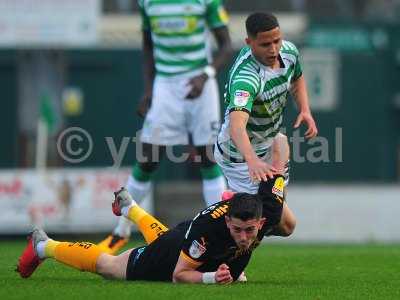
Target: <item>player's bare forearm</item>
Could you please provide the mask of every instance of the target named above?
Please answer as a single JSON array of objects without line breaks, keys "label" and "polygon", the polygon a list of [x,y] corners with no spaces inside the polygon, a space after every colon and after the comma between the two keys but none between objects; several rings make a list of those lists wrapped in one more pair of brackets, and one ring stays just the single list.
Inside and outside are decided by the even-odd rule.
[{"label": "player's bare forearm", "polygon": [[[226,26],[223,26],[212,30],[218,46],[218,50],[214,58],[212,65],[214,69],[214,73],[217,73],[221,68],[230,58],[233,52],[232,47],[231,41],[228,30]],[[188,99],[194,99],[200,96],[203,90],[205,83],[210,76],[214,76],[204,70],[205,72],[190,79],[189,84],[192,87],[186,97]]]},{"label": "player's bare forearm", "polygon": [[203,273],[194,270],[192,271],[181,271],[177,273],[174,272],[173,277],[173,282],[178,283],[202,283],[202,277]]},{"label": "player's bare forearm", "polygon": [[307,130],[305,133],[305,138],[313,138],[318,134],[318,130],[313,117],[310,108],[306,84],[303,74],[297,80],[293,82],[291,91],[294,96],[299,110],[299,114],[294,124],[294,128],[298,128],[303,121],[307,126]]},{"label": "player's bare forearm", "polygon": [[236,146],[243,156],[248,166],[249,175],[252,180],[265,181],[273,177],[273,173],[276,172],[276,169],[265,162],[258,157],[253,149],[248,135],[246,130],[246,126],[249,116],[246,112],[240,111],[234,111],[230,113],[230,134],[231,138]]},{"label": "player's bare forearm", "polygon": [[301,75],[297,80],[292,83],[291,92],[295,99],[297,105],[300,112],[309,113],[310,113],[309,101],[306,83],[305,79],[303,75]]},{"label": "player's bare forearm", "polygon": [[218,28],[212,30],[212,31],[217,43],[218,50],[213,60],[213,67],[218,71],[228,62],[231,57],[233,53],[232,43],[231,40],[227,26],[223,26]]},{"label": "player's bare forearm", "polygon": [[230,135],[235,145],[243,156],[247,162],[251,161],[257,158],[257,156],[253,149],[251,144],[246,130],[246,126],[249,116],[246,112],[240,111],[234,111],[230,113]]},{"label": "player's bare forearm", "polygon": [[202,264],[197,264],[195,265],[191,263],[185,259],[183,254],[182,253],[179,257],[173,273],[173,282],[178,283],[199,283],[203,282],[202,277],[203,273],[196,271],[196,268]]},{"label": "player's bare forearm", "polygon": [[142,49],[143,47],[143,69],[144,89],[144,93],[147,94],[151,94],[152,92],[153,85],[155,74],[155,63],[153,53],[153,43],[151,37],[151,32],[148,30],[146,30],[142,32],[143,44]]}]

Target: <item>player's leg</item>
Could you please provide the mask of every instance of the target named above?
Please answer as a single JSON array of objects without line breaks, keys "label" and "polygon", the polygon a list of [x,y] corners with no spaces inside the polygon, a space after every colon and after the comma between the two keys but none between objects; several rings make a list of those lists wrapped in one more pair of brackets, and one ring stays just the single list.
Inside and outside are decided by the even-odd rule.
[{"label": "player's leg", "polygon": [[[289,181],[289,170],[290,148],[288,143],[287,136],[279,132],[274,141],[272,148],[272,163],[277,169],[281,171],[285,178],[285,188]],[[296,219],[294,214],[285,201],[283,208],[281,220],[279,224],[269,235],[288,236],[292,234],[295,228],[296,224]],[[286,187],[284,191],[286,199]]]},{"label": "player's leg", "polygon": [[[151,181],[154,173],[158,167],[160,159],[162,158],[165,152],[165,147],[143,143],[141,160],[137,162],[133,168],[132,173],[129,177],[126,186],[126,188],[138,204],[141,203],[149,194],[151,190]],[[131,233],[132,223],[129,219],[122,217],[119,219],[117,227],[113,230],[112,234],[98,244],[106,253],[114,254],[126,244]]]},{"label": "player's leg", "polygon": [[203,189],[203,196],[207,207],[221,200],[221,196],[226,188],[226,184],[225,179],[220,168],[213,158],[212,149],[212,145],[207,145],[205,146],[197,146],[196,148],[197,154],[200,158],[200,162],[199,162],[202,179]]},{"label": "player's leg", "polygon": [[226,188],[226,183],[221,170],[214,160],[212,148],[217,136],[220,125],[220,103],[217,83],[215,79],[209,78],[205,84],[202,93],[198,98],[194,99],[189,107],[190,116],[189,125],[189,130],[192,134],[193,142],[200,159],[200,165],[203,187],[203,196],[207,206],[211,205],[221,200],[221,195]]},{"label": "player's leg", "polygon": [[130,253],[136,249],[129,249],[117,256],[110,255],[108,254],[104,254],[100,255],[97,261],[96,266],[96,272],[101,275],[105,278],[112,279],[126,279],[126,272],[129,259]]},{"label": "player's leg", "polygon": [[18,263],[17,270],[23,278],[30,277],[37,267],[46,259],[53,259],[64,264],[72,267],[81,271],[86,271],[99,274],[108,278],[125,279],[125,272],[130,250],[122,255],[117,257],[108,254],[101,251],[101,248],[94,244],[87,242],[62,242],[49,239],[46,233],[42,229],[35,228],[28,239],[28,244],[20,258]]},{"label": "player's leg", "polygon": [[115,193],[115,199],[112,206],[114,214],[125,217],[136,224],[148,244],[152,243],[152,242],[169,229],[158,220],[143,209],[133,200],[128,191],[124,187],[121,190]]},{"label": "player's leg", "polygon": [[283,237],[289,236],[293,233],[296,226],[296,219],[294,214],[288,206],[286,202],[284,202],[283,206],[282,217],[281,215],[281,220],[278,226],[275,227],[269,234],[269,235],[280,236],[285,236]]}]

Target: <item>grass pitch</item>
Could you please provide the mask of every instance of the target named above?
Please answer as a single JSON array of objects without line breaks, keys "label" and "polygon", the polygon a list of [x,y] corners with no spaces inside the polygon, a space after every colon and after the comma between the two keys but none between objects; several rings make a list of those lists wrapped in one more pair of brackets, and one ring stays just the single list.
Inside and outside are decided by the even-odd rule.
[{"label": "grass pitch", "polygon": [[328,245],[264,244],[255,251],[251,262],[246,271],[249,282],[225,286],[207,285],[193,285],[164,283],[110,281],[93,274],[80,272],[50,260],[41,265],[30,279],[22,279],[14,271],[16,262],[25,245],[25,241],[0,241],[0,299],[101,299],[119,300],[124,299],[155,299],[159,300],[172,299],[176,300],[238,299],[246,300],[255,299],[394,299],[400,299],[400,245]]}]

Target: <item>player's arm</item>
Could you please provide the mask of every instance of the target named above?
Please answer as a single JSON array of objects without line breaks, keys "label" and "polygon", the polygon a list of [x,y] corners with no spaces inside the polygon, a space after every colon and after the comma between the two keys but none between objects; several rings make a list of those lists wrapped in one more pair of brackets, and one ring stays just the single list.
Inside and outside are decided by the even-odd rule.
[{"label": "player's arm", "polygon": [[211,30],[217,42],[218,50],[215,55],[213,59],[213,63],[205,68],[203,73],[199,75],[192,78],[189,82],[192,88],[187,96],[188,99],[192,99],[198,97],[201,93],[204,87],[205,83],[209,77],[214,77],[218,72],[227,62],[231,57],[233,50],[229,33],[227,26],[222,26]]},{"label": "player's arm", "polygon": [[150,30],[142,30],[143,42],[143,65],[142,69],[144,82],[144,92],[141,100],[138,107],[137,111],[140,116],[144,117],[148,110],[151,104],[153,84],[155,75],[155,65],[153,53],[153,43],[151,39],[151,34]]},{"label": "player's arm", "polygon": [[153,84],[155,75],[155,64],[153,52],[153,44],[150,30],[143,30],[142,32],[143,44],[143,63],[144,85],[144,92],[150,94],[152,93]]},{"label": "player's arm", "polygon": [[223,5],[223,1],[219,0],[213,0],[208,2],[207,7],[206,17],[206,21],[216,41],[218,49],[213,59],[212,67],[218,72],[228,61],[231,57],[233,53],[232,42],[229,33],[228,27],[229,17]]},{"label": "player's arm", "polygon": [[249,114],[244,111],[232,111],[230,114],[230,135],[235,145],[240,152],[243,156],[248,165],[249,170],[249,174],[252,179],[260,181],[262,180],[266,180],[273,177],[273,173],[277,170],[263,161],[258,157],[253,149],[248,135],[246,130],[246,126],[249,118]]},{"label": "player's arm", "polygon": [[140,116],[144,117],[151,104],[153,84],[155,75],[155,65],[153,49],[153,42],[151,36],[151,29],[149,17],[146,13],[143,2],[143,1],[138,0],[139,7],[139,11],[141,16],[142,24],[142,39],[143,61],[142,70],[143,74],[144,86],[144,92],[141,100],[138,106],[137,112]]},{"label": "player's arm", "polygon": [[201,283],[202,281],[202,273],[198,271],[195,269],[202,265],[202,263],[192,260],[188,257],[182,252],[181,252],[174,270],[173,275],[173,282],[194,283]]},{"label": "player's arm", "polygon": [[240,152],[248,163],[257,160],[258,158],[256,154],[251,145],[249,137],[246,130],[246,126],[249,118],[249,114],[244,111],[232,111],[230,114],[230,135],[233,141]]},{"label": "player's arm", "polygon": [[192,259],[182,251],[178,259],[175,269],[173,273],[173,282],[178,283],[211,283],[226,284],[232,282],[232,277],[230,274],[229,267],[225,264],[220,265],[216,272],[209,272],[203,273],[196,270],[203,263],[195,261]]},{"label": "player's arm", "polygon": [[186,233],[178,260],[173,273],[173,282],[192,283],[228,283],[233,281],[228,268],[225,264],[219,266],[218,270],[210,270],[210,272],[203,273],[198,271],[197,269],[213,257],[213,251],[216,241],[211,237],[214,233],[210,218],[207,218],[206,214],[210,212],[208,208],[206,212],[204,211],[196,216],[193,220]]},{"label": "player's arm", "polygon": [[211,66],[215,69],[217,73],[228,61],[231,57],[233,53],[232,43],[231,40],[227,26],[223,26],[216,28],[212,29],[212,32],[217,44],[218,49],[214,57],[213,62]]},{"label": "player's arm", "polygon": [[208,78],[216,76],[218,72],[228,61],[232,57],[233,51],[232,43],[227,25],[228,23],[228,16],[220,0],[211,0],[207,6],[206,21],[216,41],[217,47],[218,49],[213,58],[213,63],[205,67],[203,73],[192,78],[189,83],[192,87],[187,96],[188,99],[192,99],[198,97],[202,92],[204,85]]},{"label": "player's arm", "polygon": [[313,138],[318,134],[318,130],[316,126],[315,122],[310,110],[308,94],[307,89],[306,82],[301,69],[300,63],[297,55],[297,60],[295,66],[295,70],[294,79],[291,86],[291,92],[295,99],[297,106],[299,110],[299,113],[294,125],[294,128],[298,128],[302,122],[305,122],[308,128],[305,134],[306,138]]}]

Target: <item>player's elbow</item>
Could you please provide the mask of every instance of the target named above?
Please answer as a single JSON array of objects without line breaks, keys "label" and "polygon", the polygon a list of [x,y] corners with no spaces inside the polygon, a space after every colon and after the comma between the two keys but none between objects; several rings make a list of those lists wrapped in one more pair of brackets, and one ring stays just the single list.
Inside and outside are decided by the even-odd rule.
[{"label": "player's elbow", "polygon": [[178,282],[178,277],[176,273],[174,271],[172,278],[172,282],[174,283],[178,283],[179,281]]},{"label": "player's elbow", "polygon": [[175,269],[172,276],[172,280],[174,283],[178,283],[183,282],[182,276],[182,272],[179,270]]}]

